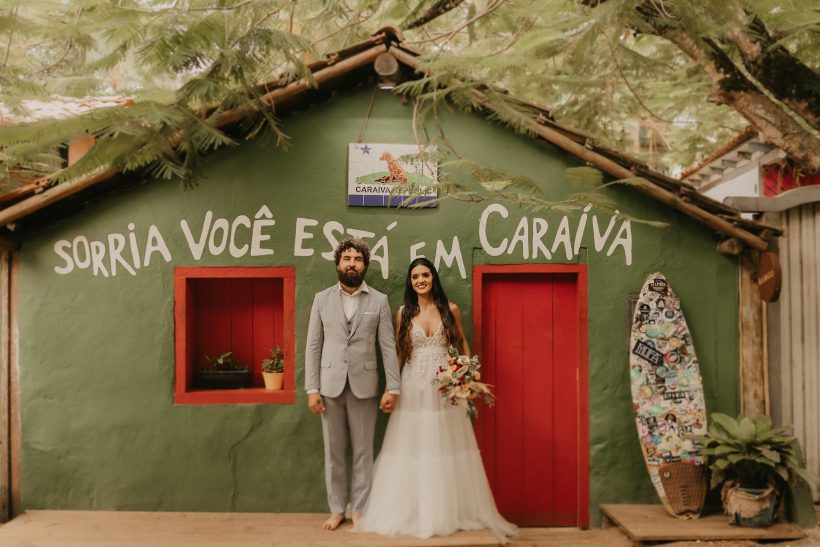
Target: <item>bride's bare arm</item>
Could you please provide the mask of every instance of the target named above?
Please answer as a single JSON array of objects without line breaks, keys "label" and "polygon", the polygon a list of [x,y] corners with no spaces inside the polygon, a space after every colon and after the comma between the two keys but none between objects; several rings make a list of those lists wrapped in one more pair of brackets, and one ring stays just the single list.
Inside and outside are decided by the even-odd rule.
[{"label": "bride's bare arm", "polygon": [[471,355],[469,344],[465,335],[462,323],[460,308],[454,302],[449,302],[450,310],[454,316],[456,329],[463,342],[463,347],[459,349],[460,353],[469,356]]}]

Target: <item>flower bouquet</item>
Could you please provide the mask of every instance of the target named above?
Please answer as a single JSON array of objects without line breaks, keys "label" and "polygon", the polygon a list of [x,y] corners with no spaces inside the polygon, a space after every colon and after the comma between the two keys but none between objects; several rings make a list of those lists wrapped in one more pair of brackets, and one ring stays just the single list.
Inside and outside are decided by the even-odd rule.
[{"label": "flower bouquet", "polygon": [[438,386],[438,390],[442,397],[453,406],[462,406],[472,418],[478,415],[474,400],[480,397],[488,406],[493,404],[494,398],[489,385],[480,382],[481,376],[479,371],[481,364],[477,356],[469,357],[465,355],[460,355],[454,347],[450,346],[446,363],[439,365],[434,381]]}]

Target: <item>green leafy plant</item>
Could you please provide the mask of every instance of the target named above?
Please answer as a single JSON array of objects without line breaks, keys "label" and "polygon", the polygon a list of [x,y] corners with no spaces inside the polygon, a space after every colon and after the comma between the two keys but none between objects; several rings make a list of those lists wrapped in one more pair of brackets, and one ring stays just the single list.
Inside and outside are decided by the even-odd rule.
[{"label": "green leafy plant", "polygon": [[284,354],[282,349],[277,345],[276,347],[270,350],[271,356],[262,361],[262,371],[266,373],[284,373]]},{"label": "green leafy plant", "polygon": [[203,368],[207,370],[241,370],[249,368],[235,361],[232,351],[228,351],[221,354],[217,357],[213,359],[206,355],[205,358],[206,364]]},{"label": "green leafy plant", "polygon": [[811,484],[820,485],[820,477],[805,468],[798,441],[791,433],[791,427],[772,428],[772,419],[767,416],[758,416],[754,420],[742,415],[735,419],[722,413],[713,413],[711,419],[707,434],[694,437],[705,446],[700,452],[709,457],[709,465],[712,472],[711,489],[727,481],[733,481],[745,488],[766,488],[772,484],[780,490],[787,485],[796,485],[799,478]]}]

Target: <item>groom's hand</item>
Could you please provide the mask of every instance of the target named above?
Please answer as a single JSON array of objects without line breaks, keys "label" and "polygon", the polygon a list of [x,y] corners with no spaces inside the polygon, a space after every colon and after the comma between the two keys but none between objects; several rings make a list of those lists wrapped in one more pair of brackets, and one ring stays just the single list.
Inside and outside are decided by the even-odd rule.
[{"label": "groom's hand", "polygon": [[385,392],[380,401],[379,407],[383,412],[387,413],[391,413],[395,408],[396,403],[398,396],[396,395]]},{"label": "groom's hand", "polygon": [[308,404],[310,411],[316,414],[322,414],[325,410],[324,403],[322,397],[319,393],[309,393],[308,396]]}]

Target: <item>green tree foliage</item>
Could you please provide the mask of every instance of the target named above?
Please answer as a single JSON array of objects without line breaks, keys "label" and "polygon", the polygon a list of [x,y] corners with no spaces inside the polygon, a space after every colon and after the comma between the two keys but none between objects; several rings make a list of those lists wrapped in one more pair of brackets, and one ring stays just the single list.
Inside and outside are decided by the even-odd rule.
[{"label": "green tree foliage", "polygon": [[379,26],[396,21],[405,29],[405,42],[427,52],[422,62],[435,75],[428,83],[450,87],[436,93],[421,85],[406,90],[426,99],[448,97],[466,108],[472,107],[469,91],[478,87],[498,106],[496,116],[516,129],[523,129],[521,104],[509,100],[508,92],[546,107],[558,121],[589,133],[602,143],[632,153],[628,128],[640,120],[664,131],[672,150],[646,157],[654,167],[669,171],[672,167],[689,164],[749,122],[759,129],[765,139],[786,150],[800,165],[816,169],[820,47],[820,2],[811,0],[465,0],[11,0],[0,9],[0,94],[7,113],[25,114],[25,100],[63,96],[120,96],[135,99],[133,107],[104,109],[66,120],[0,127],[0,155],[6,187],[53,172],[60,159],[55,156],[71,137],[84,133],[97,135],[98,145],[81,162],[52,178],[55,184],[95,169],[151,169],[157,176],[192,181],[203,154],[219,146],[235,144],[236,135],[226,135],[217,124],[222,113],[238,108],[256,113],[247,120],[245,136],[265,134],[285,145],[286,131],[260,102],[264,83],[309,76],[305,66],[322,52],[337,50],[368,38]]},{"label": "green tree foliage", "polygon": [[[520,97],[542,104],[561,122],[587,132],[609,145],[624,150],[630,147],[628,127],[638,120],[664,131],[673,148],[667,154],[645,158],[657,168],[668,171],[674,166],[688,165],[750,123],[766,141],[785,150],[799,164],[808,169],[820,169],[820,134],[817,127],[820,114],[820,39],[820,3],[816,0],[690,0],[551,0],[547,2],[489,2],[473,17],[466,2],[460,9],[462,21],[473,21],[469,35],[450,21],[451,31],[431,32],[420,44],[435,45],[426,59],[428,68],[435,69],[443,82],[449,77],[499,84]],[[448,24],[447,14],[434,21],[438,25]]]}]

